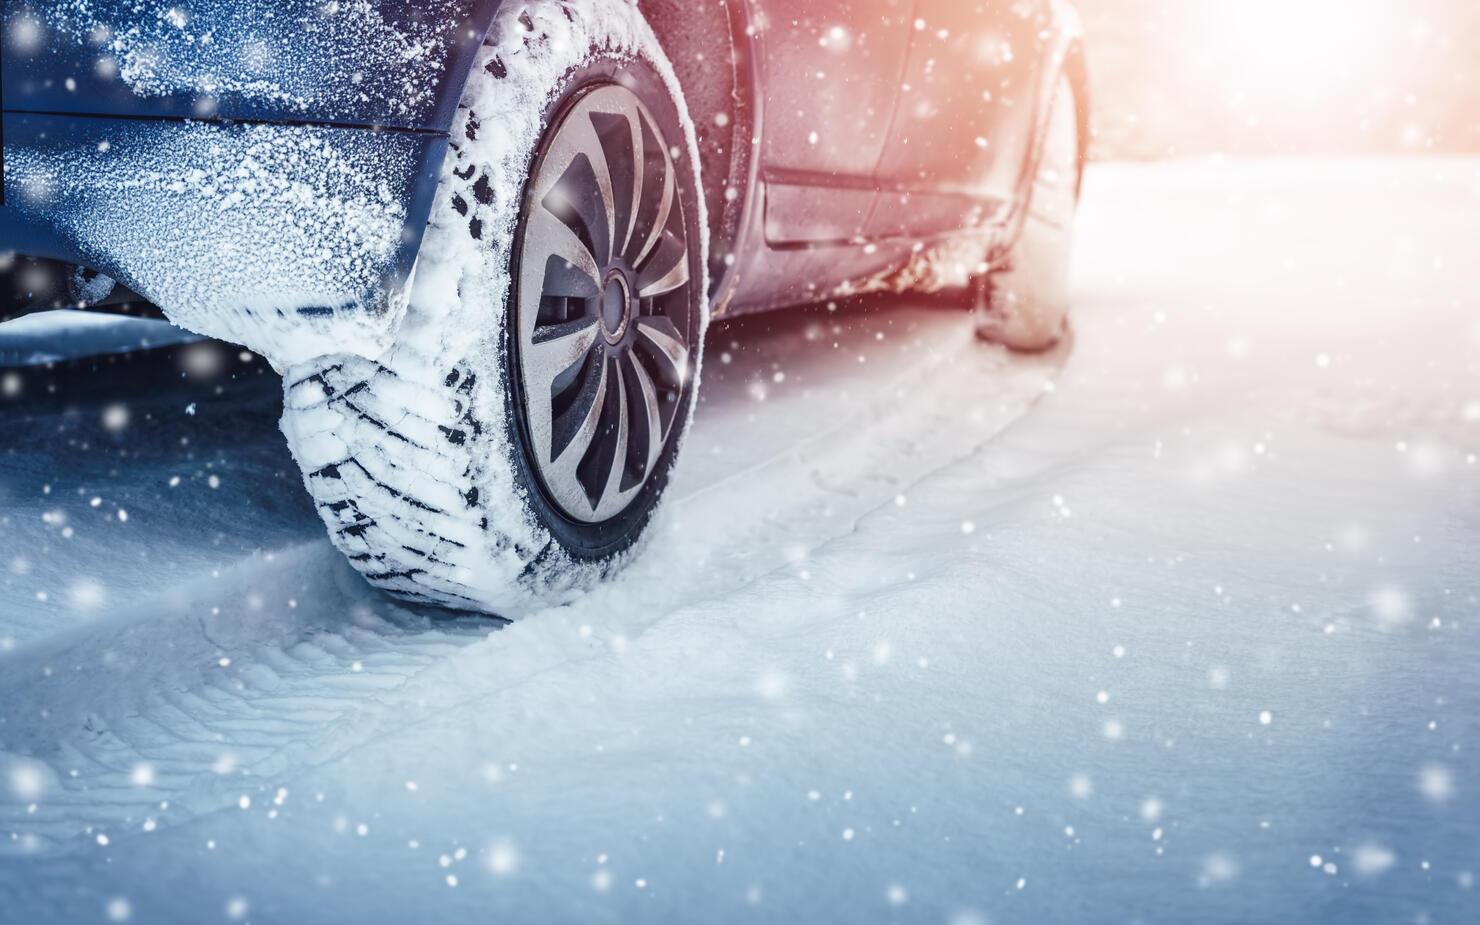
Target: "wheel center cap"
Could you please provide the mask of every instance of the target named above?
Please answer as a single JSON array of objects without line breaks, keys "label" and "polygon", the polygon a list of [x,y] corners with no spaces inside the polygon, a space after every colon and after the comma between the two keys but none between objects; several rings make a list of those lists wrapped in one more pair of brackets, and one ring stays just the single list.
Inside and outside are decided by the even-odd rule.
[{"label": "wheel center cap", "polygon": [[624,275],[619,271],[613,271],[607,278],[602,295],[601,319],[603,334],[608,344],[615,345],[620,342],[626,333],[630,322],[632,301],[630,289]]}]

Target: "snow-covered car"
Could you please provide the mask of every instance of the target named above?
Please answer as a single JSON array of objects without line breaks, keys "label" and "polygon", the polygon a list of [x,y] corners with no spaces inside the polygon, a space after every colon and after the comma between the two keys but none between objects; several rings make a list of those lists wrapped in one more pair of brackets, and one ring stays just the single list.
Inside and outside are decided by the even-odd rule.
[{"label": "snow-covered car", "polygon": [[129,287],[183,328],[257,350],[285,376],[284,431],[334,542],[371,582],[405,599],[507,614],[564,598],[619,568],[651,520],[693,412],[703,338],[709,319],[874,291],[958,290],[981,335],[1022,350],[1049,347],[1065,328],[1070,230],[1089,132],[1079,20],[1064,0],[643,0],[5,0],[3,29],[4,203],[0,208],[0,249],[67,262]]}]

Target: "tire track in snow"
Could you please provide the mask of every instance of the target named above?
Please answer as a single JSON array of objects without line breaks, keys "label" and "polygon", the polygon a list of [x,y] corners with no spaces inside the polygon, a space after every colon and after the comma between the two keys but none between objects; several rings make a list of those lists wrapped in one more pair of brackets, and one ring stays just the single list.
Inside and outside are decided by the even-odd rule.
[{"label": "tire track in snow", "polygon": [[[154,830],[271,799],[308,771],[460,706],[491,698],[548,671],[608,656],[679,608],[730,594],[779,569],[796,567],[922,479],[975,453],[1032,405],[1063,362],[1064,352],[1021,358],[973,342],[964,315],[934,310],[845,313],[817,338],[814,314],[769,320],[759,337],[743,322],[730,332],[745,340],[740,360],[711,373],[694,438],[649,548],[618,581],[494,634],[487,621],[432,620],[384,598],[365,586],[321,539],[249,558],[97,620],[4,655],[0,698],[45,706],[44,712],[12,717],[0,728],[0,762],[42,781],[35,799],[0,801],[0,852],[30,854],[75,851],[105,835]],[[776,363],[786,364],[794,390],[774,388]],[[758,376],[774,384],[764,402],[754,394]],[[735,438],[746,444],[740,453],[713,449]],[[769,431],[759,443],[748,438],[754,430]]]}]

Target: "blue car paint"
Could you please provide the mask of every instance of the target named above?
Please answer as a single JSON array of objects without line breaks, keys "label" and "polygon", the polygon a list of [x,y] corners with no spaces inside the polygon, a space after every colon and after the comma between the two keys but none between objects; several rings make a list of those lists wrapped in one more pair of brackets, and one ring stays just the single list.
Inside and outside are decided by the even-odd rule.
[{"label": "blue car paint", "polygon": [[170,319],[187,329],[247,346],[283,363],[305,358],[301,351],[336,346],[373,351],[385,343],[356,334],[368,325],[389,336],[396,321],[389,295],[404,283],[416,257],[447,146],[445,134],[256,123],[205,123],[176,120],[9,113],[5,114],[7,206],[0,210],[0,246],[90,266],[110,275],[159,305]]},{"label": "blue car paint", "polygon": [[4,16],[3,109],[13,111],[354,125],[448,131],[467,71],[499,5],[499,0],[432,0],[338,4],[330,0],[98,0],[85,4],[61,0],[6,0]]},{"label": "blue car paint", "polygon": [[[5,0],[3,98],[8,124],[21,112],[150,119],[376,127],[387,132],[432,132],[445,140],[472,60],[502,0],[449,0],[348,4],[331,16],[336,0],[204,0],[177,8],[170,0]],[[751,188],[726,248],[768,261],[767,273],[742,273],[747,261],[738,260],[717,279],[716,302],[735,313],[795,302],[798,296],[769,299],[755,287],[765,280],[871,276],[895,254],[884,240],[872,259],[861,254],[789,255],[746,244],[763,242],[763,182],[752,171]],[[385,43],[344,54],[357,40],[337,18],[356,10],[372,36],[411,34],[430,38],[416,47],[412,69],[436,79],[415,83],[415,93],[396,89],[400,65],[362,71],[358,85],[351,80],[356,61],[390,61]],[[413,265],[434,196],[440,155],[429,150],[403,205],[408,216],[404,245],[386,275],[386,296],[405,281]],[[1038,36],[1052,70],[1066,65],[1084,101],[1079,22],[1067,0],[1047,0],[1053,25]],[[0,247],[73,260],[78,247],[58,232],[0,208]],[[1009,217],[992,230],[991,254],[999,254],[1016,233],[1034,163],[1032,144],[1027,157],[1013,157],[1021,166],[1021,181]],[[28,44],[15,41],[22,24],[46,24],[46,33]],[[167,67],[142,67],[150,48],[166,52]],[[1040,135],[1051,83],[1043,82],[1037,95]],[[256,56],[264,45],[282,50],[265,65]],[[99,270],[127,280],[126,267],[95,266]],[[810,210],[826,199],[812,195],[803,204]],[[764,98],[766,87],[753,87],[754,99]],[[107,22],[106,35],[89,27]],[[736,22],[750,14],[746,3]]]},{"label": "blue car paint", "polygon": [[[405,221],[400,245],[382,269],[380,285],[347,305],[297,305],[304,316],[321,317],[352,311],[378,314],[410,275],[432,205],[451,124],[471,62],[497,10],[500,0],[439,0],[346,5],[334,14],[323,0],[210,0],[184,5],[153,0],[99,0],[86,6],[59,0],[5,3],[0,79],[5,153],[13,163],[26,150],[44,150],[60,172],[87,162],[101,140],[125,131],[134,139],[184,124],[213,125],[225,132],[240,124],[270,124],[289,132],[329,126],[364,133],[367,144],[417,152],[403,177],[391,178]],[[135,287],[170,311],[168,296],[139,285],[139,269],[111,258],[53,208],[31,207],[7,171],[5,207],[0,207],[0,248],[88,265]]]}]

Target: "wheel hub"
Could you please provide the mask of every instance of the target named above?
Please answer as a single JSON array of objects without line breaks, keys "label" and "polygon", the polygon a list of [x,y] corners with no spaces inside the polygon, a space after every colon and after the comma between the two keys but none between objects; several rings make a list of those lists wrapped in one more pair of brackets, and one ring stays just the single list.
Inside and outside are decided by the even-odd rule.
[{"label": "wheel hub", "polygon": [[609,272],[603,291],[601,319],[603,335],[608,345],[615,346],[621,343],[628,330],[632,316],[635,312],[630,286],[623,272],[615,269]]}]

